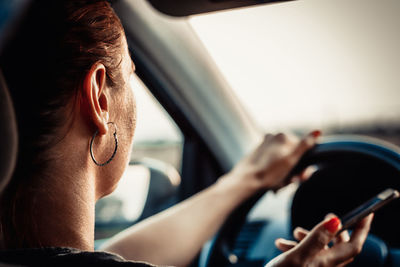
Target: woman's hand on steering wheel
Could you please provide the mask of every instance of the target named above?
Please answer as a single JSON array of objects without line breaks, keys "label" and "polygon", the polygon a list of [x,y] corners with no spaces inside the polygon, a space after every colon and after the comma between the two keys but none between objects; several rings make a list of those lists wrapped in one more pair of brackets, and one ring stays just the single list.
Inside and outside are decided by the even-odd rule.
[{"label": "woman's hand on steering wheel", "polygon": [[231,172],[227,173],[226,177],[232,177],[231,181],[238,181],[247,190],[249,195],[263,189],[265,190],[270,189],[276,190],[286,185],[296,179],[305,180],[310,176],[307,170],[303,171],[298,177],[288,177],[292,179],[287,179],[287,176],[303,155],[306,152],[314,146],[318,137],[321,135],[320,131],[313,131],[302,139],[295,136],[281,133],[276,135],[267,134],[259,146],[251,153],[240,161]]},{"label": "woman's hand on steering wheel", "polygon": [[[341,228],[340,220],[335,216],[329,216],[310,231],[300,228],[294,229],[294,236],[299,242],[282,239],[277,239],[275,243],[278,248],[285,252],[278,256],[266,265],[266,267],[279,266],[324,266],[328,267],[333,266],[343,266],[353,261],[354,257],[360,253],[368,234],[373,217],[372,213],[359,223],[350,237],[346,230],[337,235]],[[332,246],[327,245],[332,242]]]}]

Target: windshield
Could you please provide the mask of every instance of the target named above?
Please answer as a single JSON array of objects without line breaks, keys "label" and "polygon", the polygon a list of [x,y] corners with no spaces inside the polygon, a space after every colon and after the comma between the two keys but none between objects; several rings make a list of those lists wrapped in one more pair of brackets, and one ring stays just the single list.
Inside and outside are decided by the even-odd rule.
[{"label": "windshield", "polygon": [[400,132],[400,88],[399,84],[400,66],[400,15],[400,0],[377,1],[369,0],[334,1],[330,0],[303,0],[267,5],[190,17],[190,23],[240,100],[249,113],[262,128],[268,132],[292,130],[303,132],[315,127],[321,129],[326,133],[362,133],[380,129]]}]

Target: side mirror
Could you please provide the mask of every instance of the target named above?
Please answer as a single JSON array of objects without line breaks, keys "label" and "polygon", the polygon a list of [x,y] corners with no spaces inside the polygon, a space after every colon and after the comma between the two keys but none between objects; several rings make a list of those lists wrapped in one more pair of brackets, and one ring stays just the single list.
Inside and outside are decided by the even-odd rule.
[{"label": "side mirror", "polygon": [[145,158],[138,161],[131,162],[134,165],[139,165],[144,166],[149,169],[150,173],[150,179],[148,189],[147,196],[143,210],[139,220],[144,219],[161,211],[171,206],[176,203],[177,191],[181,181],[180,175],[176,169],[171,165],[167,163],[153,159]]},{"label": "side mirror", "polygon": [[99,200],[96,204],[96,209],[95,213],[96,225],[95,239],[100,239],[107,238],[135,223],[161,211],[175,204],[177,200],[177,194],[181,179],[177,170],[170,164],[154,159],[143,158],[139,160],[131,161],[118,186],[113,193]]}]

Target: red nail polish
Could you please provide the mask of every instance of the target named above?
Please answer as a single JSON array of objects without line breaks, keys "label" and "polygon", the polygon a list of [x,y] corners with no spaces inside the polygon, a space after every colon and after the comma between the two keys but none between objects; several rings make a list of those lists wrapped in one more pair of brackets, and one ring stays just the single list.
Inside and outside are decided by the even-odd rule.
[{"label": "red nail polish", "polygon": [[323,225],[329,232],[334,233],[337,231],[340,224],[340,221],[338,217],[333,217],[333,218],[323,224]]},{"label": "red nail polish", "polygon": [[320,132],[322,131],[316,130],[312,132],[311,131],[311,135],[315,138],[319,137],[322,133]]}]

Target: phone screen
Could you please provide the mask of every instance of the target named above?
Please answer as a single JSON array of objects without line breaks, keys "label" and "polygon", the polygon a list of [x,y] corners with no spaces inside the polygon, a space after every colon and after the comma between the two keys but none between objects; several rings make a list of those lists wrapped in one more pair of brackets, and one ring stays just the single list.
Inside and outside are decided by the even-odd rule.
[{"label": "phone screen", "polygon": [[343,226],[340,232],[347,229],[357,223],[363,218],[369,214],[376,211],[390,202],[395,199],[399,197],[400,193],[396,190],[390,188],[385,190],[373,198],[364,203],[341,218],[341,221]]}]

